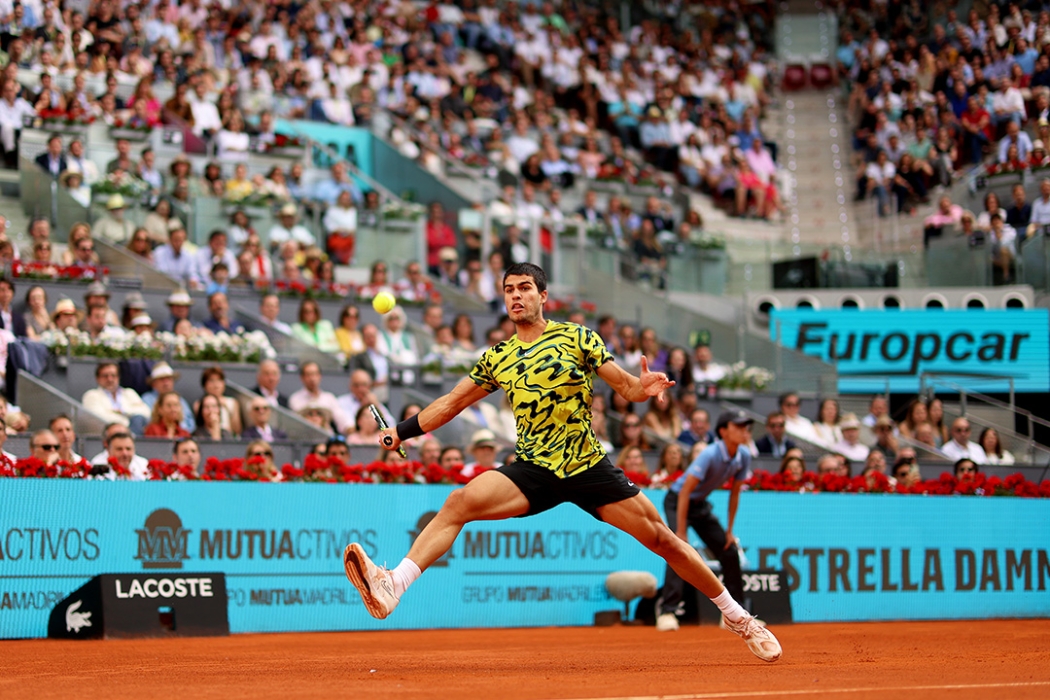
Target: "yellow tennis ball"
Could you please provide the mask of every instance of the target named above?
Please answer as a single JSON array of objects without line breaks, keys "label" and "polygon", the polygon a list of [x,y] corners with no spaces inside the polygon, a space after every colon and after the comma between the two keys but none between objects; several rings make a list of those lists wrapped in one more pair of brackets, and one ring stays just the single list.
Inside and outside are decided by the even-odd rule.
[{"label": "yellow tennis ball", "polygon": [[385,314],[392,310],[396,305],[396,300],[394,296],[388,292],[379,292],[374,298],[372,303],[374,310],[380,314]]}]

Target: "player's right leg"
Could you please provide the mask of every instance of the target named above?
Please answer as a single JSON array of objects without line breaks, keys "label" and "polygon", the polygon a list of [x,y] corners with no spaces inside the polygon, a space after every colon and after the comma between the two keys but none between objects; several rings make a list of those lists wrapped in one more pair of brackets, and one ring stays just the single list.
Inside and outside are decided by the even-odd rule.
[{"label": "player's right leg", "polygon": [[461,489],[452,492],[438,513],[418,536],[405,560],[398,566],[413,570],[414,575],[406,583],[399,581],[396,572],[375,565],[358,543],[350,543],[344,552],[344,566],[347,577],[359,592],[370,614],[379,619],[387,617],[397,605],[404,590],[412,580],[448,551],[465,524],[478,520],[499,520],[529,513],[530,503],[523,493],[510,479],[496,471],[484,472]]}]

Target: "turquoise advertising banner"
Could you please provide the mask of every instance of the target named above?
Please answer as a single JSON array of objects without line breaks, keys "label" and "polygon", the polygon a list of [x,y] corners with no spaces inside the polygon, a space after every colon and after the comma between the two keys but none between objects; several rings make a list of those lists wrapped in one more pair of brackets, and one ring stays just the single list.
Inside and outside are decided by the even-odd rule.
[{"label": "turquoise advertising banner", "polygon": [[[608,572],[647,569],[663,580],[663,562],[626,535],[567,505],[536,517],[468,524],[447,556],[423,574],[390,618],[379,622],[368,615],[342,571],[341,554],[347,542],[358,541],[377,562],[395,566],[452,489],[445,486],[64,481],[24,479],[0,481],[0,638],[45,637],[50,609],[95,574],[225,572],[231,632],[253,632],[591,625],[595,611],[621,608],[603,589]],[[1050,616],[1050,501],[1003,498],[744,492],[736,526],[750,569],[780,569],[789,588],[796,622]],[[717,516],[725,519],[726,491],[711,497]],[[647,493],[658,504],[664,492]]]},{"label": "turquoise advertising banner", "polygon": [[1006,393],[1013,379],[1015,391],[1036,393],[1050,391],[1050,310],[824,310],[803,309],[771,312],[771,338],[788,347],[837,365],[840,393],[871,393],[888,391],[914,393],[920,390],[920,375],[925,372],[939,373],[941,378],[973,391]]}]

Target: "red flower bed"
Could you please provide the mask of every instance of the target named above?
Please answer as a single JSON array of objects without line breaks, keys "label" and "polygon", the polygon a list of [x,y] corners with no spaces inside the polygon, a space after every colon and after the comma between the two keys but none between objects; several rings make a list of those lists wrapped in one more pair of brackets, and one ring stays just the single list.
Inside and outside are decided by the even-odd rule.
[{"label": "red flower bed", "polygon": [[898,484],[892,487],[886,474],[874,473],[869,476],[841,477],[829,474],[820,475],[807,471],[798,482],[792,481],[783,474],[757,470],[747,482],[748,488],[753,491],[858,493],[886,493],[932,495],[1006,496],[1050,498],[1050,479],[1038,484],[1027,480],[1019,473],[1003,478],[978,473],[971,478],[957,479],[949,473],[944,473],[937,479],[926,480],[909,487]]},{"label": "red flower bed", "polygon": [[109,268],[102,266],[63,266],[39,262],[28,262],[17,260],[11,262],[12,276],[18,278],[41,279],[60,281],[66,281],[89,282],[107,277],[109,273]]}]

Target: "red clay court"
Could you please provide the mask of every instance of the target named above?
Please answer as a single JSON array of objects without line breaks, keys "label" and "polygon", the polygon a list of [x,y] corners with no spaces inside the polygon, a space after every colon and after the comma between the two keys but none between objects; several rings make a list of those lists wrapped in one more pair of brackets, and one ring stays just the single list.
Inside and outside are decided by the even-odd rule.
[{"label": "red clay court", "polygon": [[892,698],[994,698],[1004,700],[1050,697],[1050,620],[791,625],[774,628],[785,649],[783,660],[769,665],[753,657],[739,638],[715,627],[684,626],[678,633],[657,633],[653,627],[569,628],[246,635],[218,638],[76,642],[32,640],[0,642],[3,661],[0,694],[5,700],[80,697],[129,698],[319,698],[323,697],[406,698],[592,699],[721,698],[853,698],[861,700]]}]

